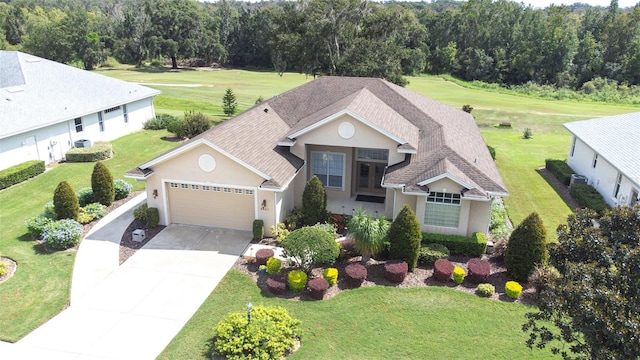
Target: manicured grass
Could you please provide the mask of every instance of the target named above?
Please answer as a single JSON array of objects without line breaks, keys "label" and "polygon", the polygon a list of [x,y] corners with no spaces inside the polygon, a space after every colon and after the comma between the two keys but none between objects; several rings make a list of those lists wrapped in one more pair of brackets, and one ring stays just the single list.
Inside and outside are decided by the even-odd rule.
[{"label": "manicured grass", "polygon": [[[11,258],[18,263],[18,269],[13,277],[0,285],[0,340],[15,342],[28,333],[62,310],[69,300],[72,267],[76,252],[72,250],[46,253],[30,239],[24,224],[26,220],[42,212],[43,205],[52,199],[55,188],[60,181],[67,180],[76,191],[91,184],[91,173],[95,163],[68,163],[61,164],[41,175],[28,181],[0,191],[0,222],[2,230],[0,241],[0,254]],[[141,131],[121,138],[112,142],[115,156],[105,162],[115,178],[122,178],[124,173],[154,156],[175,146],[177,144],[159,139],[168,134],[164,131]],[[130,179],[126,180],[134,185],[134,190],[144,190],[144,183],[135,183]]]},{"label": "manicured grass", "polygon": [[432,287],[403,289],[379,286],[344,291],[332,299],[320,301],[293,301],[263,295],[253,281],[246,275],[236,270],[230,270],[204,304],[161,354],[158,359],[205,359],[207,354],[207,342],[212,336],[212,327],[228,313],[246,311],[244,305],[249,300],[255,305],[282,306],[289,310],[292,315],[301,321],[302,347],[289,358],[296,359],[535,359],[550,358],[550,353],[546,351],[531,351],[524,344],[528,336],[520,330],[525,314],[531,309],[526,306],[487,299],[444,287]]}]

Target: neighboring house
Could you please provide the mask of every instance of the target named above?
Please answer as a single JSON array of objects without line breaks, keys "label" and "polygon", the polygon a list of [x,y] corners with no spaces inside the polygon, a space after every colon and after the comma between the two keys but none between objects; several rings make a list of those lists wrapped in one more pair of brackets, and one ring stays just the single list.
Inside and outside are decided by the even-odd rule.
[{"label": "neighboring house", "polygon": [[576,173],[587,177],[587,182],[596,189],[610,206],[625,205],[632,205],[640,201],[639,197],[640,183],[640,112],[620,115],[563,124],[573,135],[567,163]]},{"label": "neighboring house", "polygon": [[28,160],[43,160],[47,163],[61,160],[77,140],[108,141],[140,129],[144,121],[154,117],[153,98],[159,91],[97,74],[16,51],[0,51],[0,170]]},{"label": "neighboring house", "polygon": [[261,103],[129,172],[127,176],[146,182],[149,207],[158,207],[162,224],[181,223],[250,230],[254,219],[263,219],[267,233],[270,226],[283,220],[295,206],[300,206],[305,183],[315,174],[326,187],[329,211],[340,214],[350,214],[357,207],[393,218],[406,203],[414,210],[424,231],[465,235],[488,231],[492,197],[507,196],[507,190],[471,115],[462,111],[437,102],[383,80],[370,78],[322,77]]}]

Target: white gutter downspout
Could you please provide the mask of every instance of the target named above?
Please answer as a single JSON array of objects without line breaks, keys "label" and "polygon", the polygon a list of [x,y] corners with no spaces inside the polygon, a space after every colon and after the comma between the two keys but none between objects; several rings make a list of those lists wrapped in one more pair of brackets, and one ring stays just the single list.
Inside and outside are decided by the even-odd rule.
[{"label": "white gutter downspout", "polygon": [[276,207],[277,201],[277,192],[273,191],[274,197],[274,222],[275,234],[274,234],[277,238],[278,232],[278,222],[277,205]]},{"label": "white gutter downspout", "polygon": [[394,196],[392,197],[394,198],[393,201],[392,218],[392,220],[395,220],[396,211],[397,195],[397,189],[395,188],[394,187],[393,192]]}]

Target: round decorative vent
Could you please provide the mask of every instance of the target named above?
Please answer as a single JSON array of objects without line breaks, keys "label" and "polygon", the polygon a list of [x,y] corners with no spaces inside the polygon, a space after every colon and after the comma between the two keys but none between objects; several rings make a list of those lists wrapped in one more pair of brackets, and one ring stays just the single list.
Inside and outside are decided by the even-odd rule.
[{"label": "round decorative vent", "polygon": [[338,130],[338,135],[344,139],[349,139],[353,137],[355,133],[355,129],[354,125],[349,122],[343,122],[339,125]]},{"label": "round decorative vent", "polygon": [[212,155],[206,154],[204,154],[200,156],[198,160],[198,164],[201,170],[205,172],[210,172],[214,170],[216,166],[216,162]]}]

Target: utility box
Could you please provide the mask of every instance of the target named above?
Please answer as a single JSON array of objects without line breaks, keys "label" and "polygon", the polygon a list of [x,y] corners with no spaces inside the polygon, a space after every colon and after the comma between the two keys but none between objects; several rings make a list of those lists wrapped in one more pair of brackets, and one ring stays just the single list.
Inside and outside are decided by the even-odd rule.
[{"label": "utility box", "polygon": [[85,139],[79,139],[81,140],[77,140],[74,142],[74,146],[77,148],[87,148],[92,146],[91,140]]},{"label": "utility box", "polygon": [[132,240],[136,242],[140,242],[144,241],[146,237],[146,234],[145,230],[141,229],[137,229],[132,232]]},{"label": "utility box", "polygon": [[574,184],[587,184],[588,182],[588,178],[585,176],[576,174],[572,174],[571,177],[570,182],[570,186],[572,186]]}]

